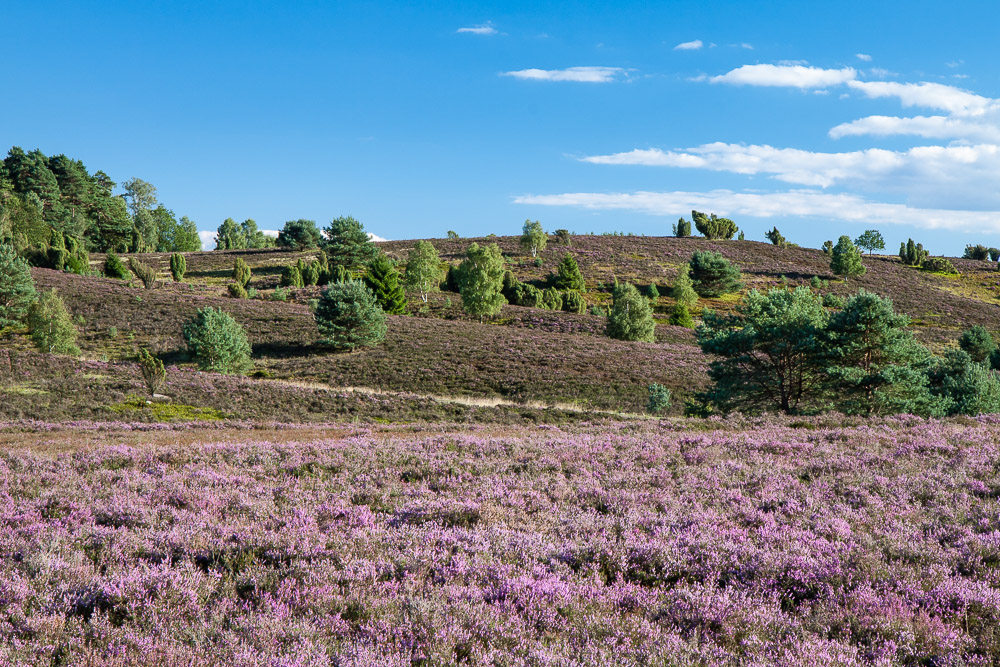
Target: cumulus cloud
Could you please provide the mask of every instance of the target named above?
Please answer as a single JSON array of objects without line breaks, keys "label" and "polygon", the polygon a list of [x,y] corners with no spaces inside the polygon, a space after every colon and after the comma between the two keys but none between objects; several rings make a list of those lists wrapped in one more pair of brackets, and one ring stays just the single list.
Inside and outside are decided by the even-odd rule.
[{"label": "cumulus cloud", "polygon": [[463,33],[481,35],[492,35],[497,33],[497,30],[491,25],[489,23],[470,27],[464,27],[457,29],[457,33]]},{"label": "cumulus cloud", "polygon": [[627,76],[627,69],[619,67],[585,66],[581,66],[558,70],[528,69],[504,72],[500,76],[508,76],[524,80],[585,82],[590,83],[605,83],[614,81],[623,77]]},{"label": "cumulus cloud", "polygon": [[217,243],[216,238],[216,232],[212,231],[199,231],[198,234],[201,241],[202,250],[213,250],[216,246]]},{"label": "cumulus cloud", "polygon": [[517,204],[576,207],[585,209],[628,211],[672,217],[689,210],[709,210],[728,217],[745,216],[759,218],[790,217],[807,217],[868,224],[913,224],[924,228],[976,232],[1000,232],[1000,211],[962,211],[926,208],[874,201],[854,194],[833,194],[809,190],[796,190],[772,193],[735,192],[728,190],[715,190],[707,192],[691,192],[575,193],[551,195],[527,195],[514,198]]},{"label": "cumulus cloud", "polygon": [[709,81],[713,83],[773,87],[793,87],[802,89],[815,88],[823,88],[842,84],[856,79],[858,73],[854,68],[830,69],[793,64],[780,65],[761,64],[757,65],[744,65],[721,75],[710,77]]},{"label": "cumulus cloud", "polygon": [[701,49],[704,45],[701,39],[690,41],[677,44],[672,50],[697,50]]},{"label": "cumulus cloud", "polygon": [[872,59],[871,55],[866,54],[862,53],[857,53],[856,58],[862,61],[866,62],[870,62]]}]

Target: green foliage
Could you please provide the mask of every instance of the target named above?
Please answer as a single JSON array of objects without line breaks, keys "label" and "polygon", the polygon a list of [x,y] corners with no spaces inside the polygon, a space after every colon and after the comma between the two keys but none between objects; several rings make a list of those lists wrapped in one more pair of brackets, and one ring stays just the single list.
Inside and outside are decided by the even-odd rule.
[{"label": "green foliage", "polygon": [[547,242],[547,235],[539,221],[526,220],[523,226],[522,235],[520,239],[520,244],[522,248],[530,250],[532,257],[537,257],[538,253],[543,250]]},{"label": "green foliage", "polygon": [[245,330],[227,312],[211,307],[198,310],[194,318],[184,324],[182,330],[189,353],[201,370],[230,374],[247,372],[252,366],[251,349]]},{"label": "green foliage", "polygon": [[[161,207],[152,212],[157,222],[158,235],[157,252],[196,252],[201,250],[201,240],[195,222],[185,216],[181,217],[179,223],[174,217],[173,212]],[[163,213],[159,213],[160,209],[163,209]]]},{"label": "green foliage", "polygon": [[930,254],[924,249],[921,243],[915,243],[911,238],[905,243],[901,243],[899,254],[900,259],[905,265],[910,266],[920,267]]},{"label": "green foliage", "polygon": [[817,276],[814,275],[810,280],[810,286],[814,289],[818,290],[826,287],[826,282]]},{"label": "green foliage", "polygon": [[407,303],[400,276],[392,261],[384,255],[380,255],[370,264],[364,277],[364,282],[373,293],[377,302],[384,312],[391,315],[401,314],[405,312]]},{"label": "green foliage", "polygon": [[134,257],[129,257],[129,266],[131,270],[135,275],[143,284],[146,289],[153,289],[156,284],[156,271],[150,266],[140,261]]},{"label": "green foliage", "polygon": [[876,250],[883,250],[885,247],[885,243],[881,233],[877,230],[867,230],[856,239],[854,243],[857,247],[863,250],[868,250],[870,255]]},{"label": "green foliage", "polygon": [[669,324],[676,326],[681,326],[687,328],[694,328],[694,322],[689,310],[688,306],[681,302],[678,302],[672,309],[669,319]]},{"label": "green foliage", "polygon": [[165,384],[166,380],[166,373],[162,361],[153,355],[145,348],[140,348],[138,354],[138,362],[142,376],[150,395],[155,396],[162,388]]},{"label": "green foliage", "polygon": [[822,248],[823,253],[828,256],[832,254],[833,249],[834,245],[831,240],[828,240],[823,243]]},{"label": "green foliage", "polygon": [[246,299],[248,295],[246,288],[238,282],[228,284],[228,291],[231,297],[238,299]]},{"label": "green foliage", "polygon": [[924,259],[920,267],[923,271],[957,275],[959,272],[950,260],[944,257],[929,257]]},{"label": "green foliage", "polygon": [[586,301],[579,291],[571,290],[563,293],[562,307],[563,311],[572,313],[581,314],[586,311]]},{"label": "green foliage", "polygon": [[990,247],[988,251],[988,255],[990,260],[994,262],[1000,261],[1000,248]]},{"label": "green foliage", "polygon": [[674,236],[679,238],[688,237],[691,235],[691,222],[686,220],[682,216],[676,224],[672,225],[672,232]]},{"label": "green foliage", "polygon": [[584,279],[574,256],[567,252],[560,261],[556,268],[556,272],[551,276],[550,281],[551,285],[559,290],[574,290],[582,293],[586,291]]},{"label": "green foliage", "polygon": [[965,259],[980,260],[988,260],[990,253],[990,249],[982,244],[975,245],[967,245],[964,252],[963,257]]},{"label": "green foliage", "polygon": [[616,286],[613,292],[613,304],[608,315],[607,328],[607,335],[617,340],[655,342],[655,322],[652,316],[652,310],[648,300],[641,295],[634,285],[628,283],[624,283]]},{"label": "green foliage", "polygon": [[323,276],[323,271],[320,262],[315,260],[299,268],[304,285],[309,286],[320,284]]},{"label": "green foliage", "polygon": [[708,311],[703,316],[703,324],[696,329],[697,340],[703,352],[717,356],[709,365],[709,376],[714,384],[705,394],[707,400],[726,411],[735,410],[751,413],[772,411],[807,412],[823,406],[824,367],[821,355],[821,336],[827,321],[827,314],[816,296],[807,288],[801,287],[794,290],[772,289],[765,293],[753,289],[745,295],[732,314],[724,316]]},{"label": "green foliage", "polygon": [[247,240],[239,226],[232,218],[227,218],[223,222],[217,229],[216,240],[216,250],[222,250],[245,249],[247,246]]},{"label": "green foliage", "polygon": [[822,298],[822,305],[827,308],[840,309],[844,307],[846,301],[841,297],[833,293],[825,293]]},{"label": "green foliage", "polygon": [[738,232],[737,240],[742,241],[746,240],[745,239],[745,234],[742,230]]},{"label": "green foliage", "polygon": [[844,413],[868,415],[906,413],[933,416],[943,414],[942,403],[929,392],[927,372],[933,362],[929,351],[914,340],[907,328],[910,320],[904,315],[895,313],[890,299],[862,290],[847,301],[842,310],[831,315],[823,340],[829,387],[836,408]]},{"label": "green foliage", "polygon": [[651,300],[655,302],[660,296],[659,291],[655,283],[651,283],[651,284],[647,286],[645,296]]},{"label": "green foliage", "polygon": [[684,305],[688,308],[692,307],[697,304],[698,296],[690,276],[690,265],[685,263],[679,267],[678,273],[671,291],[670,296],[677,302]]},{"label": "green foliage", "polygon": [[458,267],[454,265],[449,265],[445,273],[445,277],[440,287],[442,290],[457,293],[459,290]]},{"label": "green foliage", "polygon": [[471,315],[479,317],[481,322],[485,316],[492,316],[498,313],[506,301],[502,294],[504,261],[499,248],[495,243],[482,248],[475,242],[467,249],[466,258],[459,267],[456,276],[465,311]]},{"label": "green foliage", "polygon": [[373,260],[378,254],[378,249],[370,240],[361,222],[349,216],[334,219],[329,226],[324,229],[325,240],[324,249],[329,259],[330,264],[343,266],[352,271],[358,270]]},{"label": "green foliage", "polygon": [[252,273],[250,268],[242,258],[237,258],[234,263],[234,267],[232,275],[234,282],[244,288],[250,281],[252,277]]},{"label": "green foliage", "polygon": [[280,286],[285,287],[293,287],[300,288],[304,286],[304,282],[299,267],[296,265],[289,265],[284,268],[280,280]]},{"label": "green foliage", "polygon": [[966,352],[974,362],[981,363],[986,362],[992,353],[997,347],[996,342],[991,334],[982,325],[975,325],[963,331],[958,341],[959,348]]},{"label": "green foliage", "polygon": [[281,287],[274,289],[269,296],[269,300],[274,301],[279,301],[283,302],[287,301],[288,295],[288,290]]},{"label": "green foliage", "polygon": [[991,370],[987,365],[975,362],[966,351],[953,349],[949,350],[930,373],[931,391],[942,400],[947,415],[966,415],[989,414],[1000,412],[1000,378],[995,370]]},{"label": "green foliage", "polygon": [[695,226],[699,232],[708,239],[732,239],[738,230],[736,224],[730,219],[717,217],[715,214],[707,215],[701,212],[692,210],[692,217]]},{"label": "green foliage", "polygon": [[764,236],[774,245],[780,247],[784,247],[788,244],[785,238],[775,226],[772,230],[767,232]]},{"label": "green foliage", "polygon": [[714,251],[696,251],[692,256],[689,262],[689,269],[693,287],[696,293],[703,297],[717,297],[722,295],[739,291],[742,287],[741,275],[739,269],[733,265],[719,253]]},{"label": "green foliage", "polygon": [[864,275],[867,269],[863,264],[860,252],[847,235],[842,235],[839,239],[831,254],[831,270],[835,275],[844,276],[846,280],[847,278]]},{"label": "green foliage", "polygon": [[671,403],[671,394],[669,389],[657,383],[654,383],[648,386],[648,394],[647,411],[652,414],[659,414],[670,408]]},{"label": "green foliage", "polygon": [[277,246],[298,251],[307,250],[319,247],[322,241],[321,233],[314,220],[298,219],[285,223],[277,238]]},{"label": "green foliage", "polygon": [[561,293],[553,287],[549,287],[542,291],[541,306],[546,309],[555,311],[562,310],[563,304],[563,298]]},{"label": "green foliage", "polygon": [[554,233],[559,243],[566,246],[571,246],[571,235],[569,230],[565,229],[557,229]]},{"label": "green foliage", "polygon": [[374,294],[369,288],[359,281],[330,284],[323,292],[314,309],[314,314],[321,337],[320,342],[339,350],[352,350],[359,347],[373,347],[384,340],[387,329],[385,315],[378,303]]},{"label": "green foliage", "polygon": [[452,230],[448,230],[447,233],[447,238],[450,240],[455,241],[460,239],[460,237],[458,233]]},{"label": "green foliage", "polygon": [[5,244],[0,244],[0,329],[10,326],[16,326],[24,322],[30,307],[35,303],[37,296],[29,265],[23,258],[19,257],[12,246]]},{"label": "green foliage", "polygon": [[517,283],[514,289],[514,296],[510,303],[524,307],[538,308],[543,307],[543,291],[533,285],[524,283]]},{"label": "green foliage", "polygon": [[186,271],[186,259],[182,254],[175,253],[170,256],[170,270],[172,278],[176,282],[182,282]]},{"label": "green foliage", "polygon": [[429,241],[418,241],[408,255],[405,274],[405,285],[410,289],[418,292],[422,301],[426,304],[428,293],[439,290],[439,284],[441,277],[440,259],[436,248]]},{"label": "green foliage", "polygon": [[41,350],[48,353],[78,355],[80,351],[76,344],[77,332],[72,320],[57,292],[53,289],[42,293],[38,299],[28,310],[27,321],[32,341]]}]

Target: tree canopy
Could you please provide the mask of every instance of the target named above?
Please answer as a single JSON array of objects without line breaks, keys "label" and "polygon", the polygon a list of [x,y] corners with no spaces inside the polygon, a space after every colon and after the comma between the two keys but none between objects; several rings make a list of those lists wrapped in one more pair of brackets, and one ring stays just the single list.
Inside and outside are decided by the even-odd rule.
[{"label": "tree canopy", "polygon": [[465,311],[471,315],[479,317],[480,321],[485,317],[499,313],[506,301],[502,293],[504,268],[504,261],[499,248],[496,244],[481,246],[473,242],[466,252],[466,259],[458,266],[457,280]]},{"label": "tree canopy", "polygon": [[692,219],[697,230],[708,239],[724,239],[728,240],[733,238],[737,232],[738,228],[733,220],[726,218],[717,217],[714,213],[709,215],[701,212],[692,210]]},{"label": "tree canopy", "polygon": [[323,230],[325,238],[323,247],[328,257],[330,264],[342,266],[351,271],[357,270],[371,262],[378,254],[378,249],[370,240],[361,222],[350,216],[342,216],[331,221],[330,225]]},{"label": "tree canopy", "polygon": [[442,273],[440,263],[440,259],[436,248],[429,241],[418,241],[408,255],[405,274],[405,285],[409,288],[418,292],[423,302],[427,303],[427,293],[434,291],[438,291]]},{"label": "tree canopy", "polygon": [[520,242],[521,246],[530,251],[533,257],[543,250],[547,242],[547,235],[539,221],[526,220],[523,226]]}]

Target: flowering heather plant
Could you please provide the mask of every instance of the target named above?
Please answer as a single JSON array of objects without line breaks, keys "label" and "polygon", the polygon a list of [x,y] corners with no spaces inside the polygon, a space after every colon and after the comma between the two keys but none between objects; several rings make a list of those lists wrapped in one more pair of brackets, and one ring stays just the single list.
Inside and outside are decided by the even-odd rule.
[{"label": "flowering heather plant", "polygon": [[[1000,660],[1000,484],[1000,420],[926,421],[906,417],[882,420],[720,421],[614,426],[493,430],[481,427],[349,429],[324,437],[264,432],[192,432],[205,443],[161,444],[175,432],[145,434],[157,445],[127,444],[125,429],[107,434],[116,444],[53,456],[21,449],[0,456],[0,664],[366,665],[473,664],[990,665]],[[46,432],[47,445],[74,435]]]}]

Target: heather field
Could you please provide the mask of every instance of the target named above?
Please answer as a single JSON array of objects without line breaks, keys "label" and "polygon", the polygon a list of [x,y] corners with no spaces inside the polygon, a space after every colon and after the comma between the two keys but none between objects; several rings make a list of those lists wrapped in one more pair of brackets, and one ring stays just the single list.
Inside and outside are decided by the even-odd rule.
[{"label": "heather field", "polygon": [[988,665],[1000,662],[1000,422],[993,418],[935,421],[901,418],[868,421],[832,416],[826,418],[629,423],[557,427],[399,426],[263,427],[107,424],[5,424],[0,431],[0,554],[0,661],[7,664],[282,665],[695,665]]}]

